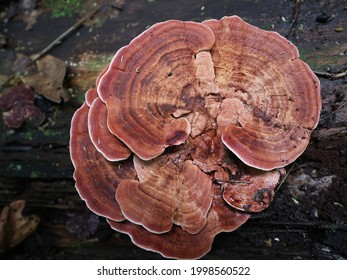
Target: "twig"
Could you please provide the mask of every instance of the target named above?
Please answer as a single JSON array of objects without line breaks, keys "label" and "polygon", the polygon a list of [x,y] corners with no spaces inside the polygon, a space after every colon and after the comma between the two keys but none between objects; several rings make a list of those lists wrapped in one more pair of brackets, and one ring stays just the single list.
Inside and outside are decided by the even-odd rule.
[{"label": "twig", "polygon": [[275,191],[275,193],[278,191],[289,175],[293,169],[296,164],[295,162],[288,171],[284,177]]},{"label": "twig", "polygon": [[3,89],[4,86],[12,80],[12,79],[16,76],[14,74],[10,75],[1,85],[0,83],[0,90]]},{"label": "twig", "polygon": [[47,53],[57,45],[61,44],[62,40],[63,40],[67,37],[73,32],[82,26],[84,23],[86,21],[96,14],[101,8],[102,5],[99,5],[90,13],[85,16],[78,21],[72,26],[64,32],[59,36],[45,48],[38,54],[33,58],[33,62],[34,62],[39,59]]},{"label": "twig", "polygon": [[281,222],[276,221],[272,221],[264,220],[260,217],[261,218],[257,218],[257,216],[252,216],[251,219],[255,221],[258,220],[260,224],[270,226],[282,228],[306,228],[313,229],[313,228],[333,230],[347,230],[347,224],[343,224],[329,223],[318,221],[306,221],[302,222],[280,221]]},{"label": "twig", "polygon": [[[103,5],[99,5],[88,14],[79,20],[72,26],[60,35],[52,42],[46,47],[42,50],[36,55],[33,58],[27,66],[31,65],[45,55],[52,49],[56,46],[62,43],[62,41],[72,33],[82,26],[86,21],[92,17],[101,9]],[[13,74],[5,80],[0,86],[0,90],[1,89],[11,80],[15,77],[15,74]]]},{"label": "twig", "polygon": [[342,108],[347,104],[347,101],[344,102],[338,106],[335,110],[334,110],[328,115],[331,115],[335,113]]},{"label": "twig", "polygon": [[291,32],[298,19],[299,14],[300,12],[302,0],[295,0],[294,12],[293,13],[293,18],[288,30],[287,35],[288,36]]},{"label": "twig", "polygon": [[331,73],[327,72],[315,71],[314,72],[316,75],[321,77],[326,78],[333,80],[339,79],[344,77],[347,76],[347,70],[337,73]]}]

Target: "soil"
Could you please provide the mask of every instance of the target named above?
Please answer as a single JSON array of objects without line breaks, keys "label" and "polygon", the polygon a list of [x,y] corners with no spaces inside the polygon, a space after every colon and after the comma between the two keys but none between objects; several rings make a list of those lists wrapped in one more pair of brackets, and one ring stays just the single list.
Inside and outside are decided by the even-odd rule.
[{"label": "soil", "polygon": [[[220,18],[226,15],[238,15],[248,22],[265,29],[278,32],[298,46],[302,59],[307,62],[320,78],[323,108],[319,124],[314,131],[308,148],[298,160],[286,168],[289,175],[277,191],[272,205],[264,211],[255,215],[244,225],[234,232],[218,234],[211,250],[203,259],[347,259],[347,75],[347,10],[346,1],[311,0],[301,1],[278,0],[195,1],[126,0],[122,1],[95,1],[99,4],[105,3],[92,19],[87,21],[48,53],[60,59],[68,66],[64,86],[71,99],[54,102],[41,95],[36,96],[36,105],[46,116],[45,122],[39,126],[27,123],[17,129],[9,128],[0,119],[0,209],[21,198],[26,201],[25,215],[35,214],[40,217],[40,223],[35,231],[17,246],[0,253],[1,259],[161,259],[161,255],[140,249],[132,244],[129,237],[111,230],[105,220],[91,213],[77,194],[72,177],[73,169],[68,150],[70,124],[73,113],[83,102],[85,90],[93,86],[96,77],[117,50],[154,23],[170,19],[202,21],[211,18]],[[7,1],[1,4],[0,55],[0,82],[8,81],[1,92],[6,92],[19,83],[18,68],[14,68],[14,62],[19,53],[29,56],[38,53],[85,15],[91,1],[87,1],[69,16],[52,17],[54,10],[43,6],[44,1]]]}]

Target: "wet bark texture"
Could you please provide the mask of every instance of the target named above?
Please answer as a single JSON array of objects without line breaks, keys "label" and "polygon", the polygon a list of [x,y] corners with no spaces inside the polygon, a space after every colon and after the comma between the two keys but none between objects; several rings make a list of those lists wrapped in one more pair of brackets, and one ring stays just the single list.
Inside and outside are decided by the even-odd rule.
[{"label": "wet bark texture", "polygon": [[[170,19],[193,20],[199,21],[236,14],[250,23],[265,29],[276,31],[285,36],[299,48],[301,56],[320,77],[323,106],[320,122],[305,153],[293,164],[287,167],[288,177],[277,191],[273,204],[265,211],[254,216],[237,231],[218,235],[210,252],[203,258],[211,259],[347,259],[347,76],[347,4],[345,0],[325,1],[307,0],[303,2],[290,0],[206,1],[169,1],[125,0],[123,5],[100,11],[113,16],[101,19],[98,26],[85,24],[49,53],[65,61],[68,65],[68,75],[64,84],[71,96],[70,100],[58,104],[38,96],[35,103],[46,115],[46,122],[38,127],[25,125],[18,129],[9,129],[0,120],[0,209],[15,200],[24,199],[27,204],[24,214],[37,214],[41,220],[38,229],[18,246],[0,254],[1,259],[161,259],[160,255],[140,249],[133,245],[128,236],[112,231],[104,219],[96,216],[87,209],[74,188],[73,171],[68,149],[69,133],[71,117],[83,100],[85,90],[92,86],[97,75],[115,52],[153,23]],[[23,12],[13,4],[8,4],[0,32],[8,42],[0,50],[0,76],[2,80],[13,74],[12,65],[17,53],[21,52],[29,55],[38,53],[77,21],[77,17],[52,18],[48,11],[44,10],[30,30],[26,30],[27,23],[23,22]]]}]

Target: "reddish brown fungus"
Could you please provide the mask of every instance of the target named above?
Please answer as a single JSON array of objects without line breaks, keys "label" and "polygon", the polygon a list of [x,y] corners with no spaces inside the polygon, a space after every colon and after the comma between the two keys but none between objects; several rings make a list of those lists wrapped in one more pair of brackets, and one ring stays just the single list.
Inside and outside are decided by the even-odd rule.
[{"label": "reddish brown fungus", "polygon": [[[113,59],[107,71],[101,78],[98,85],[98,92],[101,98],[105,102],[108,111],[107,122],[109,129],[121,140],[139,157],[145,160],[152,159],[163,153],[166,147],[183,143],[187,138],[190,132],[190,125],[186,118],[175,118],[171,116],[173,110],[165,110],[165,104],[176,104],[181,107],[188,106],[183,102],[178,101],[180,95],[185,86],[196,83],[194,59],[194,54],[206,49],[210,49],[214,43],[214,36],[210,28],[204,25],[193,22],[172,21],[156,24],[136,38],[127,46],[119,50]],[[168,71],[176,72],[174,76],[168,77]]]},{"label": "reddish brown fungus", "polygon": [[[213,30],[216,40],[215,44],[211,51],[212,58],[216,66],[216,83],[224,100],[222,104],[222,116],[225,128],[222,133],[222,139],[225,145],[244,162],[248,165],[259,169],[268,170],[285,166],[293,161],[302,154],[308,144],[311,131],[317,126],[321,109],[320,84],[318,79],[306,64],[300,60],[297,48],[287,40],[277,33],[265,31],[244,22],[238,17],[226,17],[219,21],[213,20],[203,22]],[[236,108],[232,110],[223,109],[223,103],[227,104],[227,108]]]},{"label": "reddish brown fungus", "polygon": [[91,140],[98,151],[103,154],[106,159],[110,161],[117,161],[125,159],[129,157],[131,152],[122,142],[111,133],[107,126],[107,110],[105,105],[98,96],[92,103],[88,115],[88,125],[89,133]]},{"label": "reddish brown fungus", "polygon": [[210,250],[214,238],[219,232],[235,230],[250,217],[250,212],[258,212],[266,209],[274,198],[274,191],[285,174],[283,167],[295,160],[306,149],[311,132],[317,125],[321,108],[319,81],[305,63],[300,60],[296,47],[278,33],[265,31],[246,23],[236,16],[200,23],[172,20],[154,25],[118,51],[114,57],[97,78],[96,88],[86,92],[86,102],[73,116],[71,128],[70,152],[75,169],[76,189],[92,211],[107,218],[113,229],[129,234],[133,242],[142,248],[160,253],[165,257],[186,259],[201,257]]},{"label": "reddish brown fungus", "polygon": [[205,224],[208,211],[211,205],[213,196],[212,183],[210,177],[204,173],[195,165],[193,165],[191,161],[180,159],[181,155],[178,153],[174,154],[169,154],[148,162],[143,161],[134,156],[134,165],[138,176],[138,180],[123,180],[119,185],[116,192],[116,199],[120,205],[123,213],[128,220],[136,224],[140,224],[149,231],[156,233],[162,233],[170,231],[173,224],[181,225],[182,229],[192,234],[199,232]]},{"label": "reddish brown fungus", "polygon": [[170,231],[162,234],[155,234],[148,231],[143,228],[128,221],[126,221],[119,223],[109,220],[108,221],[113,229],[130,235],[133,242],[140,247],[152,251],[161,253],[165,257],[169,258],[188,259],[193,259],[202,257],[210,250],[215,236],[221,232],[230,232],[235,230],[240,226],[247,221],[250,215],[236,210],[227,206],[222,200],[220,187],[216,185],[213,186],[214,197],[212,205],[207,217],[206,225],[196,234],[191,234],[178,226],[173,226]]},{"label": "reddish brown fungus", "polygon": [[70,140],[70,155],[75,168],[74,177],[76,181],[76,188],[81,198],[85,200],[87,205],[91,210],[100,215],[116,221],[121,221],[125,219],[122,214],[118,204],[114,199],[116,187],[122,179],[133,179],[136,175],[134,170],[130,161],[122,161],[122,163],[114,164],[108,161],[96,150],[91,141],[88,131],[88,115],[89,107],[84,103],[81,108],[76,111],[71,123]]},{"label": "reddish brown fungus", "polygon": [[223,195],[223,199],[230,205],[239,210],[249,212],[260,212],[269,206],[274,197],[274,192],[280,180],[285,174],[285,170],[281,169],[269,171],[263,171],[245,167],[244,172],[237,181],[222,181],[218,182],[224,187]]},{"label": "reddish brown fungus", "polygon": [[3,110],[3,120],[5,125],[11,128],[18,128],[22,125],[24,121],[35,126],[42,124],[45,119],[45,115],[39,108],[35,106],[35,93],[31,89],[24,86],[24,85],[20,85],[13,88],[8,92],[0,97],[0,110]]}]

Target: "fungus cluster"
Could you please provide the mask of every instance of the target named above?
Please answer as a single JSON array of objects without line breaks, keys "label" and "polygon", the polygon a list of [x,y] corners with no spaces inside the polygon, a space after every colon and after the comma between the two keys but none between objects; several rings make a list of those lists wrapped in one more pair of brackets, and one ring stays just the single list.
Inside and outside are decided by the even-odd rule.
[{"label": "fungus cluster", "polygon": [[100,74],[96,82],[96,87],[86,92],[86,101],[76,112],[72,119],[70,147],[71,158],[75,168],[74,177],[79,194],[91,210],[107,219],[113,229],[128,234],[137,246],[162,254],[166,257],[184,259],[200,258],[210,250],[214,238],[218,233],[233,231],[246,222],[252,213],[264,210],[273,200],[275,190],[285,173],[284,167],[297,159],[303,152],[308,144],[311,132],[317,126],[321,105],[319,81],[307,65],[301,61],[296,47],[277,33],[265,31],[246,23],[236,16],[198,23],[173,20],[155,24],[118,51],[110,63]]}]

